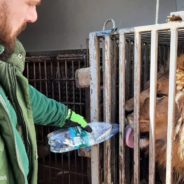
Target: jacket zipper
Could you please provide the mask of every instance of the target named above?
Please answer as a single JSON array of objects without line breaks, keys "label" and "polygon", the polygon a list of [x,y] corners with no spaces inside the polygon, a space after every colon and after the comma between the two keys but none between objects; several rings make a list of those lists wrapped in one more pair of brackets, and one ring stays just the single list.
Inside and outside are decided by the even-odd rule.
[{"label": "jacket zipper", "polygon": [[[27,152],[29,156],[28,156],[30,164],[28,165],[32,165],[32,159],[30,149],[30,144],[31,146],[28,135],[28,130],[24,120],[22,111],[19,104],[18,100],[16,96],[16,90],[14,90],[11,95],[11,93],[10,92],[11,98],[11,102],[12,102],[14,107],[15,107],[17,112],[20,116],[19,117],[20,122],[23,127],[22,126],[23,130],[23,136],[24,142],[26,145]],[[11,81],[12,81],[11,83],[14,88],[15,89],[16,89],[16,83],[14,79],[12,76],[13,81],[12,79]],[[13,75],[16,76],[15,74],[15,70],[13,68]],[[15,99],[16,103],[14,101]],[[11,77],[11,74],[10,75]]]}]

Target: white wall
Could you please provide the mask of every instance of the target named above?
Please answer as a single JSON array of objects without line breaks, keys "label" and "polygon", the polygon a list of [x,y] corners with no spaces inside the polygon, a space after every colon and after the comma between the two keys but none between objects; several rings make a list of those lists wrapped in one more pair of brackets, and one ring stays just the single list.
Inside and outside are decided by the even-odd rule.
[{"label": "white wall", "polygon": [[[154,24],[155,20],[155,14],[156,0],[68,0],[64,1],[60,0],[43,0],[42,5],[38,8],[39,18],[35,24],[28,26],[27,30],[24,32],[20,38],[28,51],[39,51],[58,50],[62,50],[81,49],[86,48],[86,39],[88,36],[89,32],[98,31],[102,29],[103,24],[106,19],[111,18],[115,20],[117,27],[122,28],[130,27],[134,26],[150,24]],[[167,15],[172,11],[176,11],[176,0],[160,0],[159,22],[165,22]]]}]

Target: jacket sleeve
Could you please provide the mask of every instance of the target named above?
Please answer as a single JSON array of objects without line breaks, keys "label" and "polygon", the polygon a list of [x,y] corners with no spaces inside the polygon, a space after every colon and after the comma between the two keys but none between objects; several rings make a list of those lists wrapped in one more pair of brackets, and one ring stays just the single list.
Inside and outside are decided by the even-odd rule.
[{"label": "jacket sleeve", "polygon": [[34,123],[36,124],[43,125],[52,125],[62,127],[64,124],[67,116],[68,110],[67,106],[63,105],[65,104],[60,103],[53,99],[51,99],[47,97],[33,87],[34,86],[29,85],[30,96],[33,114]]}]

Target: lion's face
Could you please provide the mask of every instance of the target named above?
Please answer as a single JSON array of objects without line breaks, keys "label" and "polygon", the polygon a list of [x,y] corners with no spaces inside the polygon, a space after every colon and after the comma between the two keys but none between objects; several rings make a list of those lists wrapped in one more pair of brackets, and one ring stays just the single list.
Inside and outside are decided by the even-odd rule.
[{"label": "lion's face", "polygon": [[[183,65],[184,61],[184,55],[178,58],[178,62],[176,76],[176,85],[175,108],[175,120],[174,124],[173,145],[173,168],[178,172],[183,173],[184,167],[184,69]],[[165,74],[158,78],[157,83],[157,96],[156,100],[155,123],[155,134],[156,156],[156,161],[165,167],[166,163],[166,159],[167,133],[168,107],[168,95],[169,81],[168,74]],[[149,144],[149,124],[150,126],[149,110],[150,94],[149,83],[147,83],[148,88],[141,92],[140,97],[140,115],[139,119],[140,119],[139,123],[140,127],[140,148],[144,148],[147,149]],[[134,131],[134,115],[133,108],[134,110],[133,98],[126,102],[125,107],[126,112],[132,112],[127,115],[128,126],[126,126],[125,133],[125,142],[128,147],[133,148],[134,146],[134,137],[133,139]]]},{"label": "lion's face", "polygon": [[[164,75],[158,79],[157,86],[156,110],[155,119],[155,128],[156,126],[155,136],[157,141],[166,141],[167,125],[167,116],[168,108],[167,110],[168,102],[168,75]],[[149,103],[150,99],[149,95],[150,91],[148,87],[147,89],[141,92],[140,99],[140,147],[142,148],[146,147],[149,143],[148,135],[149,131],[149,122],[150,124],[149,117]],[[128,122],[129,124],[126,129],[126,142],[127,146],[132,147],[133,147],[133,119],[134,114],[133,112],[127,116]],[[133,101],[133,99],[131,99],[126,102],[125,109],[127,111],[132,111],[134,106]]]}]

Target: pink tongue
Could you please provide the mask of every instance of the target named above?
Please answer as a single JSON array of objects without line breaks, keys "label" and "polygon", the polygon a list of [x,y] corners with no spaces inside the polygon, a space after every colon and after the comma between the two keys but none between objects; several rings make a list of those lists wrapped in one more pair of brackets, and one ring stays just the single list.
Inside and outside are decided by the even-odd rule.
[{"label": "pink tongue", "polygon": [[130,148],[134,148],[134,132],[132,128],[128,125],[125,129],[125,141],[126,145]]}]

